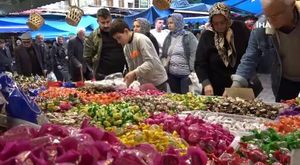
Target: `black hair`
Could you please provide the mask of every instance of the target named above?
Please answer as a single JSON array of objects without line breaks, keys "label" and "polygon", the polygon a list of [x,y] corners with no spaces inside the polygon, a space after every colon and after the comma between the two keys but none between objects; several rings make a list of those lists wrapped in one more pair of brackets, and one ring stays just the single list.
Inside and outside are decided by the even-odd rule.
[{"label": "black hair", "polygon": [[123,19],[119,18],[118,18],[114,20],[111,25],[110,32],[110,33],[112,36],[116,34],[117,33],[123,33],[125,29],[131,30],[130,29],[128,25]]},{"label": "black hair", "polygon": [[106,18],[111,17],[110,11],[108,9],[102,8],[98,10],[97,13],[97,17],[101,17]]},{"label": "black hair", "polygon": [[163,21],[165,20],[161,17],[157,17],[155,20],[155,24],[158,20],[163,20]]}]

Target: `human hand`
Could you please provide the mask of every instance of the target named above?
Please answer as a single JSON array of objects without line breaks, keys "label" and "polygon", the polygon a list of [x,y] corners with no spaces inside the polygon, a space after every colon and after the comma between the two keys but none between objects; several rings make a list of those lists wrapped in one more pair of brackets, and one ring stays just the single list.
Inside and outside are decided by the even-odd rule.
[{"label": "human hand", "polygon": [[204,88],[204,94],[208,96],[213,96],[214,94],[213,87],[210,85],[206,85]]},{"label": "human hand", "polygon": [[128,88],[130,84],[136,79],[136,75],[135,71],[130,71],[130,72],[126,74],[124,78],[124,81],[126,84]]},{"label": "human hand", "polygon": [[61,67],[63,66],[59,65],[57,67],[59,70],[63,68]]},{"label": "human hand", "polygon": [[228,97],[228,94],[225,89],[222,96],[224,97]]},{"label": "human hand", "polygon": [[46,68],[44,71],[43,69],[43,74],[45,78],[47,74],[47,72]]}]

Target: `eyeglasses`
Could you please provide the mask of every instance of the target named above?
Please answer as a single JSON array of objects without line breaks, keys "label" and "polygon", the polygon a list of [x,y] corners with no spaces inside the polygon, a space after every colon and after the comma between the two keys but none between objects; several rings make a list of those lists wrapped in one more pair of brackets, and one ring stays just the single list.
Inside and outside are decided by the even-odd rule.
[{"label": "eyeglasses", "polygon": [[22,41],[23,44],[30,44],[31,41]]}]

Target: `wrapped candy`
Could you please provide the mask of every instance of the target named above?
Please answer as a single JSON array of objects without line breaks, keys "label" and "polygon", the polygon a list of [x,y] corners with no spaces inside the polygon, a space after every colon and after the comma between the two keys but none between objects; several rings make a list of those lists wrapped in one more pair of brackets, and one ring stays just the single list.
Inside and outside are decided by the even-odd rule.
[{"label": "wrapped candy", "polygon": [[164,113],[159,113],[161,114],[153,115],[149,118],[144,121],[148,124],[153,124],[162,125],[164,130],[173,133],[175,130],[179,134],[181,138],[185,139],[189,144],[193,146],[197,146],[203,149],[207,153],[211,154],[215,154],[216,156],[220,156],[227,148],[231,143],[233,141],[234,137],[229,131],[224,129],[221,125],[215,124],[211,124],[207,123],[201,119],[190,115],[185,118],[180,118],[178,115],[174,116],[168,115]]},{"label": "wrapped candy", "polygon": [[163,152],[167,151],[168,147],[171,146],[183,153],[185,153],[187,148],[188,144],[181,139],[176,132],[175,132],[171,134],[163,131],[163,130],[160,126],[156,125],[152,125],[140,124],[140,125],[128,127],[126,129],[124,134],[120,136],[120,140],[125,144],[129,146],[137,146],[135,145],[146,143],[154,145],[157,150],[161,152]]},{"label": "wrapped candy", "polygon": [[277,121],[266,123],[266,127],[267,126],[271,128],[273,128],[278,132],[285,134],[299,130],[300,130],[300,116],[281,116]]},{"label": "wrapped candy", "polygon": [[93,104],[89,104],[83,107],[79,107],[79,110],[85,113],[92,118],[92,122],[99,126],[103,127],[107,129],[111,129],[114,127],[122,127],[126,125],[134,124],[138,124],[141,121],[145,119],[148,115],[144,110],[140,109],[140,107],[136,105],[124,102],[117,102],[112,104],[106,105]]},{"label": "wrapped candy", "polygon": [[207,108],[206,104],[217,98],[208,97],[204,97],[190,93],[182,95],[178,94],[167,94],[164,96],[174,101],[176,101],[183,105],[185,105],[188,109],[193,110],[206,110]]},{"label": "wrapped candy", "polygon": [[127,97],[123,98],[124,101],[132,103],[137,105],[142,109],[150,113],[159,112],[165,112],[170,114],[179,113],[177,112],[187,111],[188,109],[186,106],[182,105],[179,103],[165,97],[159,96],[137,96],[133,97]]},{"label": "wrapped candy", "polygon": [[[261,131],[256,131],[254,130],[252,135],[242,137],[241,140],[244,143],[241,143],[240,151],[244,152],[246,154],[242,154],[249,158],[253,161],[254,160],[265,161],[265,157],[267,162],[278,162],[284,164],[289,164],[290,162],[290,154],[291,150],[300,148],[300,132],[298,131],[284,135],[281,135],[277,133],[274,129],[267,129],[269,130]],[[252,147],[248,147],[250,146],[254,146],[254,148]]]}]

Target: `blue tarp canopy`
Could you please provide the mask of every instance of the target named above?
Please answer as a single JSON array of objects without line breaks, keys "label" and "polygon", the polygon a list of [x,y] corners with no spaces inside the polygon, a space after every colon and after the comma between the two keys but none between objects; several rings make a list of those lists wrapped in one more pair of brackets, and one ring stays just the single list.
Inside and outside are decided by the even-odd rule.
[{"label": "blue tarp canopy", "polygon": [[201,12],[208,12],[208,10],[209,10],[211,6],[203,3],[196,3],[198,4],[193,4],[182,6],[171,5],[171,9],[178,10],[194,11]]},{"label": "blue tarp canopy", "polygon": [[63,16],[53,16],[49,17],[47,16],[43,16],[45,20],[45,24],[37,31],[32,31],[28,28],[26,24],[28,17],[29,16],[9,16],[5,17],[0,17],[0,33],[22,33],[27,31],[31,31],[33,37],[37,34],[43,34],[45,38],[49,39],[53,39],[59,35],[68,36],[69,33],[76,33],[77,29],[80,28],[85,28],[88,34],[91,31],[99,26],[95,18],[91,16],[83,16],[77,27],[72,26],[66,23],[65,21],[65,17]]},{"label": "blue tarp canopy", "polygon": [[232,8],[237,10],[240,11],[249,13],[253,14],[258,15],[262,14],[262,8],[260,0],[228,0],[224,2],[226,4]]},{"label": "blue tarp canopy", "polygon": [[222,2],[224,0],[203,0],[200,2],[207,4],[211,4],[211,5],[218,2]]},{"label": "blue tarp canopy", "polygon": [[124,19],[125,21],[129,26],[131,29],[133,25],[133,23],[135,19],[140,17],[145,18],[152,24],[154,23],[156,18],[159,17],[165,18],[172,13],[173,13],[173,11],[169,9],[170,10],[160,10],[153,6],[148,9],[144,11],[134,15],[129,16],[125,16]]},{"label": "blue tarp canopy", "polygon": [[184,21],[187,25],[189,23],[193,24],[198,23],[201,25],[202,25],[208,22],[209,18],[208,16],[201,16],[199,17],[188,17],[184,18]]}]

